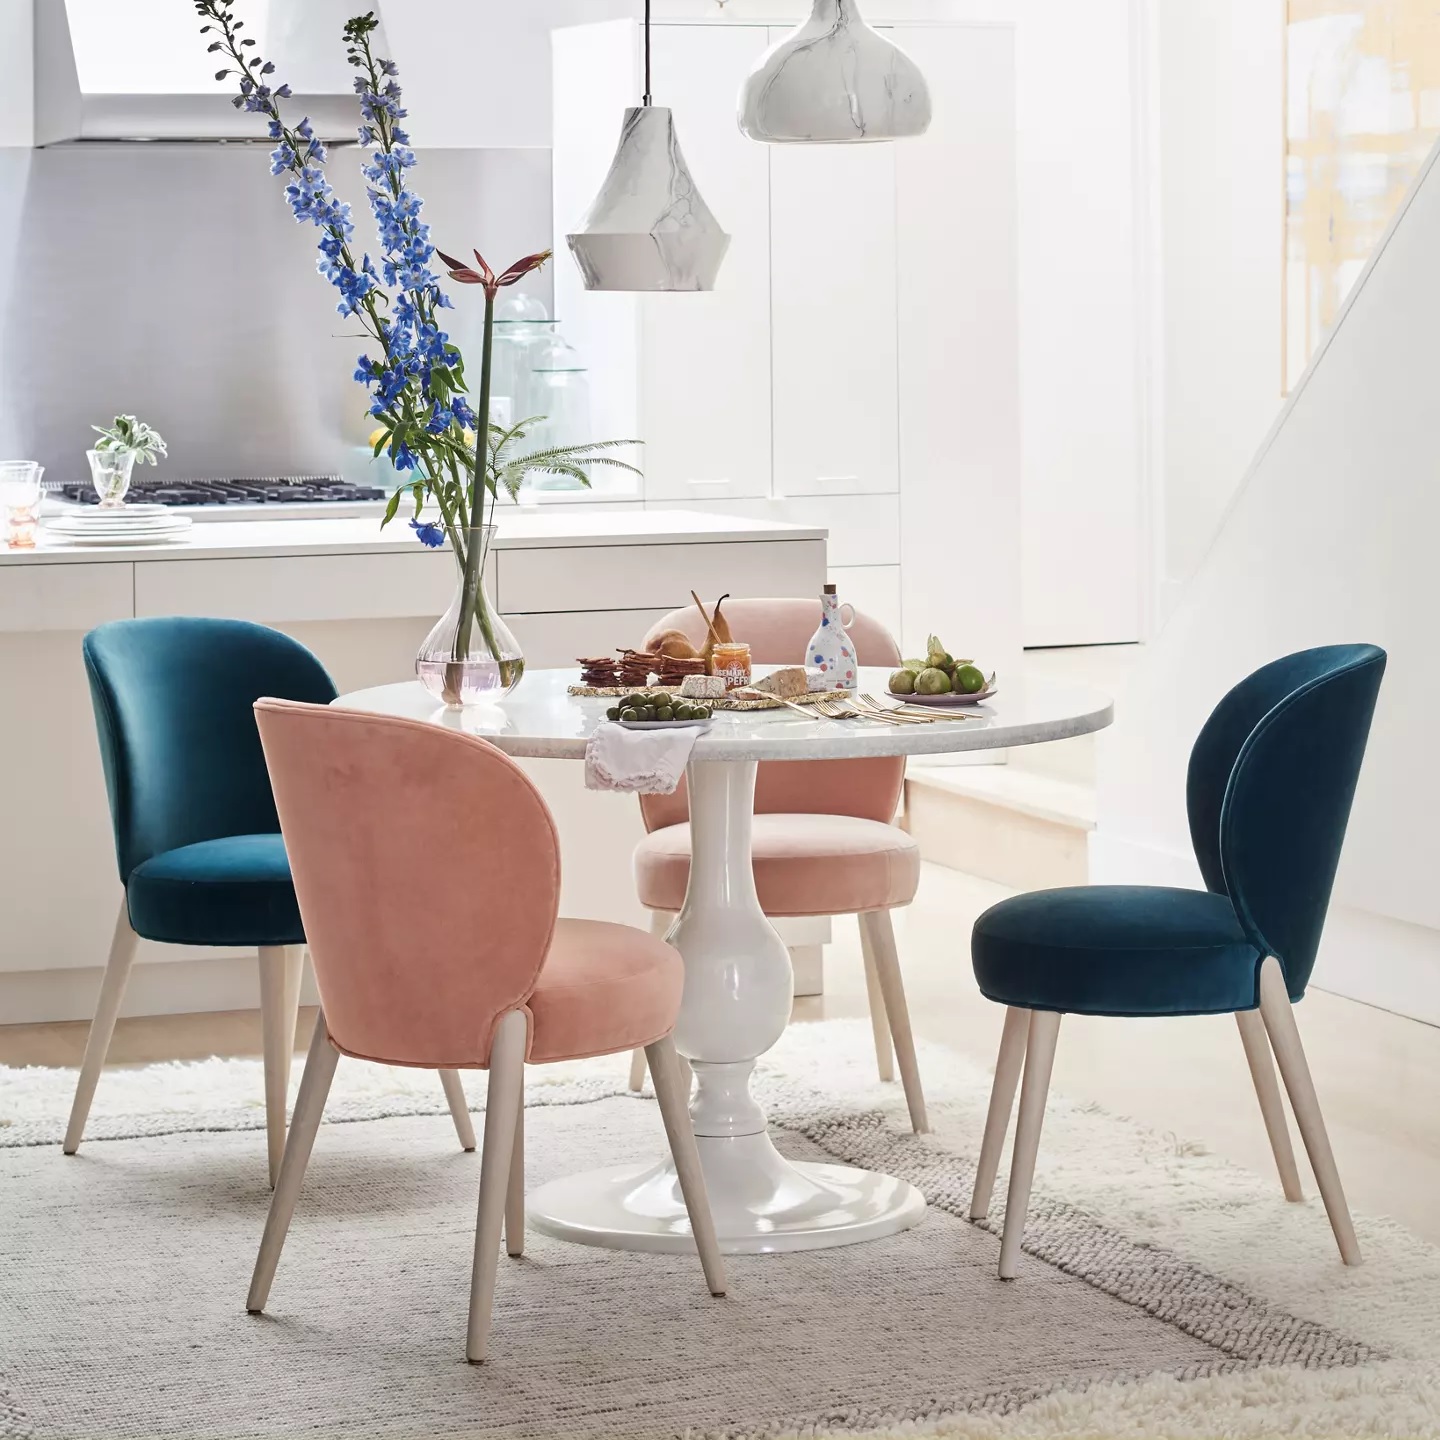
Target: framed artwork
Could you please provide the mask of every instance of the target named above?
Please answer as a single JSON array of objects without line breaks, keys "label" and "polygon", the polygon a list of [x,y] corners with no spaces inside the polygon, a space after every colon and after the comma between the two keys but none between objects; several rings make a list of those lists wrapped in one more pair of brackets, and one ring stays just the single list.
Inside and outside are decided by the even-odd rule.
[{"label": "framed artwork", "polygon": [[1285,190],[1282,298],[1282,385],[1286,393],[1297,381],[1378,242],[1440,132],[1440,0],[1285,0]]}]

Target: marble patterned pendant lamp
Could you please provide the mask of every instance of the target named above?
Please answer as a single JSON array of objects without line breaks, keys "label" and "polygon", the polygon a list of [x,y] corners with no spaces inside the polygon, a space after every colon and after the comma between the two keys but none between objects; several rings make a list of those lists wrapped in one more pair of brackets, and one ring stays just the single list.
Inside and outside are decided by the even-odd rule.
[{"label": "marble patterned pendant lamp", "polygon": [[746,80],[740,93],[739,127],[748,138],[767,144],[887,142],[923,134],[931,124],[931,95],[918,65],[901,49],[865,23],[854,0],[813,0],[812,16],[765,53]]},{"label": "marble patterned pendant lamp", "polygon": [[646,0],[644,24],[645,90],[642,106],[627,108],[618,149],[599,194],[577,232],[565,237],[588,291],[711,291],[730,241],[701,196],[681,153],[671,109],[651,104],[650,0]]}]

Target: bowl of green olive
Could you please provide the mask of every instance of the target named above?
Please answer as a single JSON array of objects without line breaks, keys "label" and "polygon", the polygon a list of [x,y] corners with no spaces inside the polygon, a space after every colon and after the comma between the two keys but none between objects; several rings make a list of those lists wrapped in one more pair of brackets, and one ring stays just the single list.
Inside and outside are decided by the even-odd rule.
[{"label": "bowl of green olive", "polygon": [[708,706],[697,704],[668,693],[655,694],[636,692],[624,697],[606,710],[606,719],[631,729],[690,728],[709,725],[713,712]]}]

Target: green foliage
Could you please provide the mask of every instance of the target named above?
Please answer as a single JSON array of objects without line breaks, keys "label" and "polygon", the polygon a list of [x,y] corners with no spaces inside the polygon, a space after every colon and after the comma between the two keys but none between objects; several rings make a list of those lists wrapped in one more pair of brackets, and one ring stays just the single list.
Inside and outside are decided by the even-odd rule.
[{"label": "green foliage", "polygon": [[149,425],[132,415],[116,416],[111,427],[91,426],[101,437],[94,448],[101,451],[127,451],[134,454],[138,463],[158,465],[158,458],[168,456],[168,450],[163,437]]}]

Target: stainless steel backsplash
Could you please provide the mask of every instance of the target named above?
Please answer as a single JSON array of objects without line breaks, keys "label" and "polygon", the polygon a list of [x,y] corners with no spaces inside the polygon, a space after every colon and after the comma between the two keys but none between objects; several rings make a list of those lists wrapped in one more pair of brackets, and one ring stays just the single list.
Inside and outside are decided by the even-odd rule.
[{"label": "stainless steel backsplash", "polygon": [[[332,472],[363,478],[369,429],[364,390],[351,378],[358,353],[372,348],[355,322],[336,315],[337,292],[315,271],[317,229],[294,222],[263,146],[125,144],[0,151],[0,458],[36,459],[47,467],[47,481],[82,479],[94,425],[121,413],[135,413],[161,431],[171,447],[165,471],[177,477]],[[436,243],[454,255],[478,246],[492,262],[506,262],[551,243],[550,156],[547,150],[426,149],[412,175]],[[357,250],[377,249],[355,147],[332,152],[330,177],[354,210]],[[456,309],[444,312],[449,333],[471,359],[476,386],[482,299],[477,289],[446,284]],[[526,283],[549,304],[552,291],[548,272]]]}]

